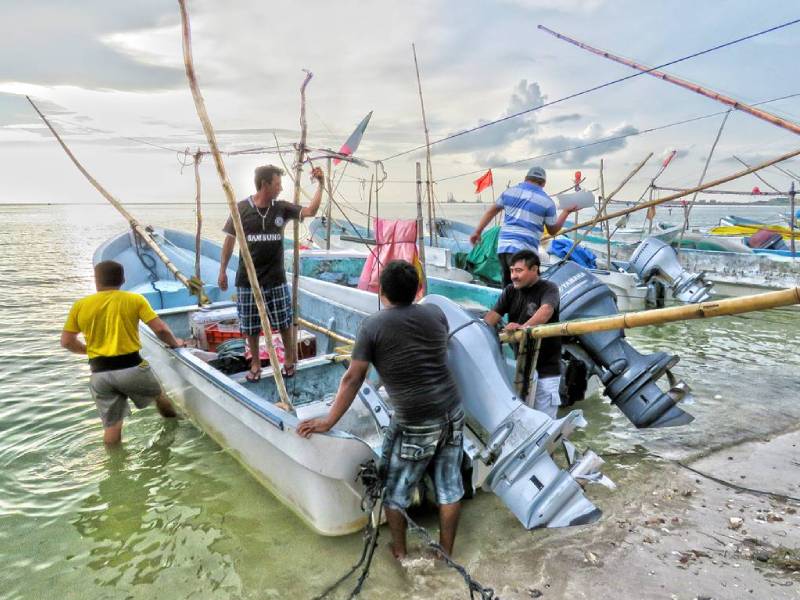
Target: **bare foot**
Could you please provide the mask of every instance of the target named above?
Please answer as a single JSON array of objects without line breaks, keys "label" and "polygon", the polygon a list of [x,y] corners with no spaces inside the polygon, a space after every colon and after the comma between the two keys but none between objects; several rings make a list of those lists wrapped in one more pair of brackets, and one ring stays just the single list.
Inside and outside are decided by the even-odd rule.
[{"label": "bare foot", "polygon": [[394,558],[399,562],[405,559],[407,555],[405,549],[401,550],[396,549],[393,543],[390,542],[387,546],[388,546],[389,550]]}]

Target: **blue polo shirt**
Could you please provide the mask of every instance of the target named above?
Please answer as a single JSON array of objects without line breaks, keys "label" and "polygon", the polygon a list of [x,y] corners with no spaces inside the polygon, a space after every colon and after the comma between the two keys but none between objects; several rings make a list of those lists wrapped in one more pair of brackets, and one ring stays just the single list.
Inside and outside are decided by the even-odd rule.
[{"label": "blue polo shirt", "polygon": [[496,201],[496,205],[504,210],[504,221],[499,234],[497,253],[512,253],[525,249],[538,251],[539,242],[546,225],[554,225],[556,221],[556,210],[555,203],[541,187],[528,181],[523,182],[504,191]]}]

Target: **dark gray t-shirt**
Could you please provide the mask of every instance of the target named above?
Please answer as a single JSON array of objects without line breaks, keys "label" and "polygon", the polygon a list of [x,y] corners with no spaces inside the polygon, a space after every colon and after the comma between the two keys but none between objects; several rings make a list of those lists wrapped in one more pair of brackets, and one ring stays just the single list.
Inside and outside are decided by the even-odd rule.
[{"label": "dark gray t-shirt", "polygon": [[442,417],[461,402],[458,391],[446,361],[448,334],[447,321],[441,309],[433,305],[412,304],[408,306],[398,306],[383,310],[368,317],[362,322],[352,353],[352,359],[366,361],[374,365],[386,388],[395,411],[394,418],[400,424],[414,424],[424,420]]}]

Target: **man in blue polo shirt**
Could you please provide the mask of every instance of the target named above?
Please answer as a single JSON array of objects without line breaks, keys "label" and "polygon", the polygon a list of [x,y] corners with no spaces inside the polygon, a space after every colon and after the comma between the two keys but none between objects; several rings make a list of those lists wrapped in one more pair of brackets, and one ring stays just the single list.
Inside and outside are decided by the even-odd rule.
[{"label": "man in blue polo shirt", "polygon": [[538,253],[539,242],[545,228],[550,235],[556,235],[563,225],[568,215],[578,209],[574,207],[565,208],[557,217],[555,203],[543,189],[546,182],[546,172],[541,166],[534,166],[528,171],[524,181],[504,191],[493,206],[486,211],[470,238],[470,243],[475,244],[480,241],[482,232],[495,216],[504,211],[504,221],[499,234],[497,251],[503,274],[503,288],[511,283],[509,261],[512,255],[521,250],[532,250]]}]

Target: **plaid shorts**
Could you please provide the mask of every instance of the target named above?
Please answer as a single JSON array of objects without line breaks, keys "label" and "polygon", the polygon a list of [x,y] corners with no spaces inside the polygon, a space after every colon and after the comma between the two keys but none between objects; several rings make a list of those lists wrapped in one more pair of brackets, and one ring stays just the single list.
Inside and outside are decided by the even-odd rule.
[{"label": "plaid shorts", "polygon": [[[261,287],[272,329],[287,329],[292,323],[292,308],[290,291],[287,283],[272,287]],[[237,287],[237,308],[240,330],[244,335],[258,335],[261,331],[261,325],[257,307],[252,289],[248,287]]]},{"label": "plaid shorts", "polygon": [[463,451],[463,434],[464,414],[460,405],[443,418],[427,420],[415,425],[401,425],[392,421],[386,433],[382,454],[382,461],[386,471],[385,505],[391,508],[408,508],[414,489],[421,483],[426,471],[431,473],[438,504],[450,504],[458,501],[463,497],[464,491],[461,470]]}]

